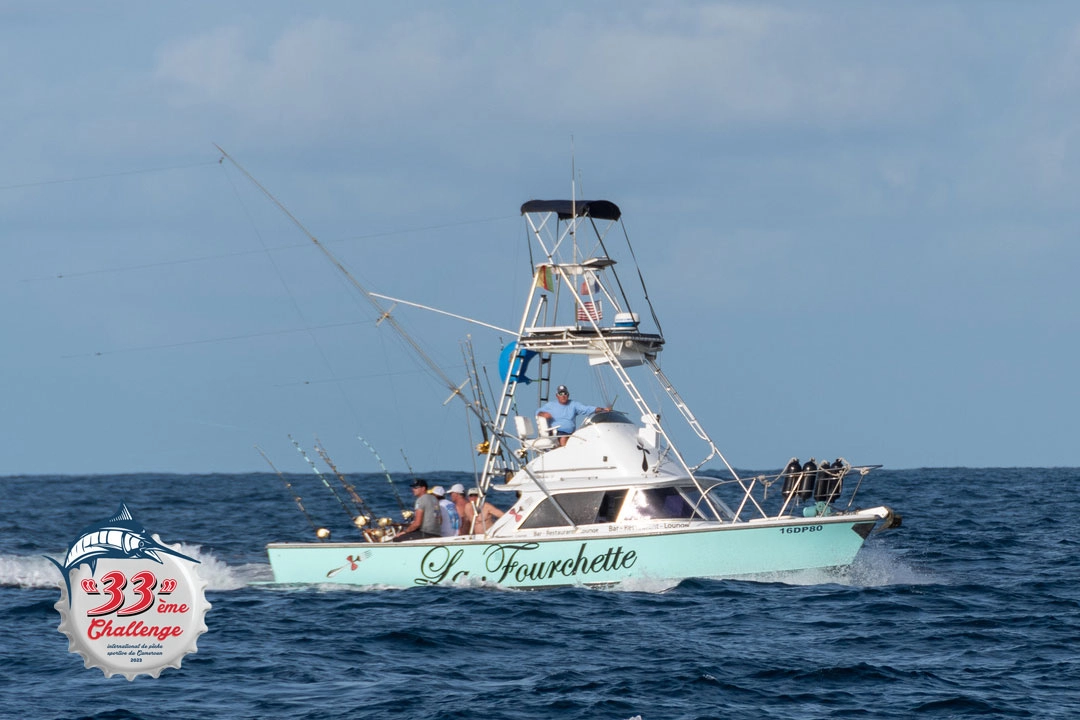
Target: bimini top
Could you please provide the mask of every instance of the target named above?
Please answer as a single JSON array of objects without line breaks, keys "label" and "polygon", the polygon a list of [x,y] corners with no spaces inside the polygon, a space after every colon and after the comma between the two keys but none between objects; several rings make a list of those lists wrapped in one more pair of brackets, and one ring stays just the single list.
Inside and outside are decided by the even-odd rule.
[{"label": "bimini top", "polygon": [[616,221],[620,219],[621,212],[617,205],[609,201],[603,200],[586,201],[556,200],[531,200],[521,205],[521,214],[544,212],[556,212],[561,220],[569,219],[575,215],[581,217],[588,216],[594,218]]}]

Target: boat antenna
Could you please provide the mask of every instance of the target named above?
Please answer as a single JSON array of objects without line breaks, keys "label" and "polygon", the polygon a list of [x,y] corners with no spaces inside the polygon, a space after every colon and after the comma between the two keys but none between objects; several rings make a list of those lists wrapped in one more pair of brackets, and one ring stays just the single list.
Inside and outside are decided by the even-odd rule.
[{"label": "boat antenna", "polygon": [[349,282],[369,303],[379,316],[376,325],[386,321],[405,343],[410,347],[433,374],[456,395],[460,396],[467,406],[477,411],[461,393],[457,386],[423,349],[419,344],[400,324],[392,314],[392,309],[386,309],[375,295],[357,280],[334,254],[326,247],[271,193],[260,183],[240,164],[218,145],[214,144],[215,148],[227,159],[285,215],[330,261],[344,276]]},{"label": "boat antenna", "polygon": [[577,263],[578,257],[576,238],[577,217],[576,208],[576,166],[574,140],[573,135],[571,135],[571,212],[569,231],[571,236],[572,260]]},{"label": "boat antenna", "polygon": [[298,508],[310,524],[315,535],[321,540],[324,536],[304,506],[302,499],[282,472],[278,470],[259,446],[255,444],[255,448],[267,463],[283,482],[286,488],[292,496]]},{"label": "boat antenna", "polygon": [[[314,446],[316,451],[324,462],[331,470],[349,495],[353,503],[361,514],[360,517],[365,518],[365,524],[372,519],[375,515],[370,509],[356,490],[353,484],[349,482],[343,473],[339,470],[331,459],[319,440],[316,437]],[[357,521],[361,518],[357,517]]]},{"label": "boat antenna", "polygon": [[310,466],[314,472],[319,478],[327,489],[332,493],[348,516],[351,522],[355,527],[356,518],[345,503],[332,485],[328,482],[323,474],[300,446],[296,440],[290,435],[288,437],[296,449]]},{"label": "boat antenna", "polygon": [[357,437],[373,455],[381,468],[390,485],[399,506],[401,512],[404,517],[408,517],[406,508],[399,493],[398,492],[390,474],[376,449],[363,437],[358,435]]}]

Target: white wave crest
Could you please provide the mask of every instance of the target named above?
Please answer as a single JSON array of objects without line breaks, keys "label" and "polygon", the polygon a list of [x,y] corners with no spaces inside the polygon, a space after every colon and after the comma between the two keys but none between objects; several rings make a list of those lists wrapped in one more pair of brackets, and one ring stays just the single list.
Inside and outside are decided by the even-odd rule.
[{"label": "white wave crest", "polygon": [[200,577],[207,581],[207,590],[226,591],[240,589],[254,583],[260,583],[272,580],[272,572],[269,564],[253,563],[238,565],[229,565],[199,545],[180,543],[180,551],[199,561],[197,571]]},{"label": "white wave crest", "polygon": [[775,582],[801,586],[833,584],[855,587],[876,587],[896,585],[929,584],[936,582],[933,578],[914,569],[901,559],[896,553],[884,548],[872,548],[864,547],[859,553],[852,565],[842,568],[824,568],[761,574],[739,579],[761,582]]},{"label": "white wave crest", "polygon": [[[197,571],[200,577],[207,581],[207,590],[224,591],[236,590],[252,584],[272,581],[272,572],[269,564],[255,563],[232,566],[222,561],[211,552],[203,550],[201,546],[182,544],[178,545],[180,552],[199,561]],[[0,555],[0,586],[28,588],[60,588],[63,582],[63,576],[60,570],[42,555],[25,556],[21,555]],[[53,556],[63,559],[64,552]]]},{"label": "white wave crest", "polygon": [[[0,586],[12,586],[24,588],[55,588],[59,589],[63,582],[63,577],[59,569],[43,556],[0,555]],[[62,552],[59,557],[63,558]]]}]

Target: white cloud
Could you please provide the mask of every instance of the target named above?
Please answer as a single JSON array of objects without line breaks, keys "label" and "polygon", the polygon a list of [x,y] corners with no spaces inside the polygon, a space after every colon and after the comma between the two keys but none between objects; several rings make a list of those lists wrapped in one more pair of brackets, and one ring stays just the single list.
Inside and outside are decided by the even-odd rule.
[{"label": "white cloud", "polygon": [[511,33],[504,24],[464,23],[457,17],[430,12],[367,26],[357,19],[309,18],[280,31],[278,36],[257,47],[254,37],[236,27],[221,27],[174,42],[161,52],[156,76],[172,88],[172,100],[181,107],[212,103],[261,122],[305,120],[313,124],[389,120],[408,123],[418,110],[429,123],[436,112],[450,121],[490,114],[493,121],[594,124],[615,127],[715,128],[764,124],[849,127],[888,124],[929,113],[947,97],[956,96],[948,70],[936,67],[934,51],[915,53],[906,45],[918,31],[946,43],[954,30],[935,12],[908,20],[897,36],[869,32],[837,13],[795,11],[738,4],[677,6],[666,10],[623,11],[601,22],[596,14],[566,13]]},{"label": "white cloud", "polygon": [[942,22],[941,13],[925,13],[926,26],[909,18],[910,30],[892,38],[879,31],[865,34],[855,21],[813,6],[800,12],[741,4],[679,6],[672,10],[620,16],[616,22],[593,28],[583,15],[568,15],[531,35],[523,53],[502,66],[504,77],[530,77],[536,98],[560,98],[550,106],[560,117],[582,117],[622,124],[665,124],[672,127],[711,128],[765,124],[845,127],[890,124],[918,117],[953,93],[940,85],[951,82],[949,71],[935,66],[935,52],[911,53],[905,44],[917,31],[946,41],[955,28]]},{"label": "white cloud", "polygon": [[446,76],[453,74],[454,37],[449,27],[424,16],[405,23],[373,28],[325,18],[308,19],[285,29],[266,46],[257,47],[253,36],[237,27],[218,28],[172,43],[160,53],[156,76],[171,89],[171,101],[184,108],[208,103],[227,109],[245,121],[260,125],[277,123],[317,131],[319,127],[386,119],[439,101],[447,95]]},{"label": "white cloud", "polygon": [[256,64],[247,58],[247,38],[239,27],[225,27],[215,29],[167,47],[161,52],[157,72],[159,77],[174,84],[179,89],[175,101],[181,105],[192,105],[205,103],[227,103],[242,88],[249,86],[256,72]]}]

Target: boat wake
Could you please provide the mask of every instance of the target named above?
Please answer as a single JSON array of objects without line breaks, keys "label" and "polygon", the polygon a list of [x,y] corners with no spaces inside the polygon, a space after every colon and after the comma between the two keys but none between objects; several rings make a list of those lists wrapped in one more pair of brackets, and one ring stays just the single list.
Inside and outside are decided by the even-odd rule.
[{"label": "boat wake", "polygon": [[262,583],[272,580],[272,571],[268,563],[250,563],[238,565],[229,565],[210,552],[203,550],[201,546],[181,543],[182,551],[199,561],[198,570],[199,576],[208,582],[207,591],[227,591],[241,589],[255,583]]},{"label": "boat wake", "polygon": [[668,592],[678,586],[683,581],[679,580],[647,578],[632,578],[624,581],[615,586],[603,589],[608,591],[619,592],[632,592],[637,593],[660,594]]},{"label": "boat wake", "polygon": [[886,549],[864,547],[851,565],[843,568],[822,568],[761,574],[745,579],[757,582],[776,583],[805,586],[833,584],[854,587],[879,587],[901,585],[921,585],[937,583],[938,580],[912,567],[895,554]]},{"label": "boat wake", "polygon": [[[0,586],[28,588],[60,588],[63,579],[57,568],[44,557],[36,556],[0,555]],[[64,557],[62,552],[56,556]]]},{"label": "boat wake", "polygon": [[[256,583],[265,582],[273,578],[270,566],[264,563],[253,563],[238,565],[229,565],[208,551],[204,551],[201,546],[181,544],[182,553],[199,560],[198,570],[199,576],[207,581],[207,589],[211,591],[228,591],[240,589]],[[41,555],[0,555],[0,586],[29,589],[42,588],[60,588],[63,578],[54,565]],[[56,552],[52,557],[63,557],[64,552]]]}]

